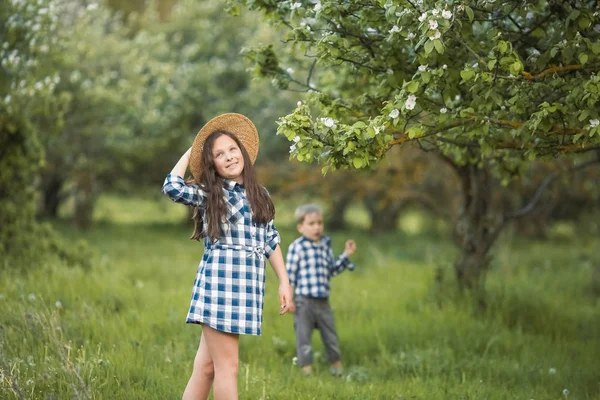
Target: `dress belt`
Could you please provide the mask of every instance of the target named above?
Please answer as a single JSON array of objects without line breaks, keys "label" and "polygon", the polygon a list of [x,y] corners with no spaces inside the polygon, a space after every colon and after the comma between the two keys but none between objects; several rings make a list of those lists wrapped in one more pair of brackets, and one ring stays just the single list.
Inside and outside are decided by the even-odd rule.
[{"label": "dress belt", "polygon": [[212,248],[227,250],[245,251],[247,253],[246,256],[249,257],[255,256],[261,259],[263,258],[265,253],[264,246],[244,246],[240,245],[222,244],[211,245],[208,249],[214,249]]}]

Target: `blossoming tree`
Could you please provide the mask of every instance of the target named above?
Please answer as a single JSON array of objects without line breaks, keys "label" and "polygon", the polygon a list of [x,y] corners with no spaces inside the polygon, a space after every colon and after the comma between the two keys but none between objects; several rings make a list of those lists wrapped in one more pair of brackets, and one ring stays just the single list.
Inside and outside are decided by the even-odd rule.
[{"label": "blossoming tree", "polygon": [[35,210],[32,181],[42,158],[42,147],[38,132],[35,128],[35,122],[49,118],[44,131],[48,133],[54,132],[60,127],[64,98],[52,95],[60,79],[53,66],[58,60],[57,25],[52,1],[43,0],[33,3],[17,0],[11,0],[0,8],[0,57],[1,61],[0,90],[0,184],[0,269],[10,262],[7,254],[19,252],[23,254],[31,253],[32,238],[36,239],[36,248],[40,250],[53,245],[49,231],[41,228],[34,220]]},{"label": "blossoming tree", "polygon": [[[422,150],[435,152],[454,168],[462,182],[463,204],[454,233],[460,253],[455,265],[459,282],[465,287],[479,287],[490,262],[489,251],[507,222],[528,212],[535,204],[543,189],[555,176],[548,178],[529,204],[517,210],[495,210],[491,205],[491,182],[496,176],[506,182],[519,176],[529,160],[547,157],[561,157],[600,149],[600,125],[598,103],[600,92],[600,21],[595,1],[574,0],[569,2],[498,0],[397,0],[303,1],[248,0],[236,2],[261,11],[283,30],[288,52],[276,55],[271,45],[248,51],[258,74],[270,78],[279,88],[306,91],[306,101],[280,120],[279,132],[292,141],[291,156],[301,161],[322,163],[324,172],[341,167],[372,168],[393,147],[416,141]],[[305,76],[292,75],[283,65],[293,60],[307,64]]]}]

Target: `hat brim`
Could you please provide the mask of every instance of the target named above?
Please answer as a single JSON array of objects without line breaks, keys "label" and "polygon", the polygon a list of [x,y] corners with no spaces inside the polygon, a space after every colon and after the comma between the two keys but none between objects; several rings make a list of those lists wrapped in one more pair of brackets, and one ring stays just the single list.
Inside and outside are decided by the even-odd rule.
[{"label": "hat brim", "polygon": [[189,168],[192,174],[198,182],[203,172],[202,161],[202,154],[205,141],[209,135],[218,130],[226,131],[237,137],[244,147],[248,154],[253,165],[258,155],[259,145],[259,139],[258,132],[255,126],[248,118],[243,115],[235,113],[227,113],[218,116],[207,122],[201,129],[196,136],[192,145]]}]

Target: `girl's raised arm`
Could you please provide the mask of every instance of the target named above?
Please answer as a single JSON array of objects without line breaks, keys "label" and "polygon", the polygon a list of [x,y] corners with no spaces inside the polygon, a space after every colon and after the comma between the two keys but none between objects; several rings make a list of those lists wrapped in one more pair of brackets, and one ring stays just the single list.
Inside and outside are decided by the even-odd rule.
[{"label": "girl's raised arm", "polygon": [[184,177],[186,171],[188,167],[190,159],[190,156],[192,148],[190,147],[182,156],[175,166],[173,168],[171,172],[171,175],[175,175],[179,176]]},{"label": "girl's raised arm", "polygon": [[205,193],[200,188],[198,185],[189,185],[184,182],[183,177],[189,164],[191,148],[190,147],[173,168],[170,174],[166,178],[163,185],[162,191],[170,197],[173,201],[191,206],[200,206],[206,197]]}]

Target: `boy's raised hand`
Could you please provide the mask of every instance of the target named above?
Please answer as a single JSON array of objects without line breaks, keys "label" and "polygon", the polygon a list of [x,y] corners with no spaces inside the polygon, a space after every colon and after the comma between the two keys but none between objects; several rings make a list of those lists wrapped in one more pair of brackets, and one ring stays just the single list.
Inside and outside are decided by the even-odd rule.
[{"label": "boy's raised hand", "polygon": [[350,257],[356,250],[356,243],[353,241],[355,240],[347,240],[345,244],[345,252],[348,257]]}]

